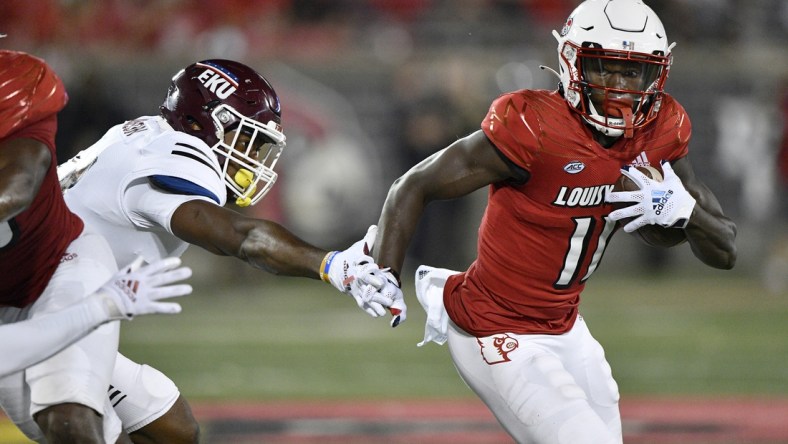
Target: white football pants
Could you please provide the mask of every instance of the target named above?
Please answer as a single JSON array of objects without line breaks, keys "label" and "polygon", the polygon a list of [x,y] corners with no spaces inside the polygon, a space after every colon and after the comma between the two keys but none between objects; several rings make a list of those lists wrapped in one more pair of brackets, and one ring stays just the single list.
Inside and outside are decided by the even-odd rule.
[{"label": "white football pants", "polygon": [[[120,433],[121,422],[113,410],[106,395],[113,369],[118,346],[119,332],[119,321],[112,321],[101,326],[80,340],[50,358],[24,370],[0,379],[0,405],[17,426],[32,440],[43,442],[42,433],[33,419],[33,415],[50,406],[65,403],[77,403],[91,408],[104,417],[104,437],[107,442],[115,442]],[[109,279],[117,270],[115,259],[105,239],[97,234],[84,233],[71,243],[63,257],[62,261],[41,296],[32,304],[22,309],[11,307],[0,307],[0,323],[12,323],[60,310],[94,292]]]},{"label": "white football pants", "polygon": [[[489,408],[504,428],[520,444],[622,444],[622,430],[618,404],[619,392],[601,346],[591,335],[583,318],[579,316],[570,332],[558,335],[502,333],[480,338],[469,335],[452,322],[448,323],[448,345],[453,362],[461,377]],[[453,273],[438,269],[431,277],[431,268],[422,266],[417,274],[417,290],[420,302],[442,300],[428,297],[429,292],[442,291],[447,277]],[[435,307],[429,307],[428,311],[435,318]]]}]

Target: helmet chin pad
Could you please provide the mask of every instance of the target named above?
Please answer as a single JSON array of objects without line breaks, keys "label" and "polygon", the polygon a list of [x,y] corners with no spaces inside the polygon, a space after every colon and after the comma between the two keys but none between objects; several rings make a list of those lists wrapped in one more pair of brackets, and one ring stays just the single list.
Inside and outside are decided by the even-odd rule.
[{"label": "helmet chin pad", "polygon": [[613,98],[609,98],[605,100],[603,107],[606,118],[612,117],[620,119],[623,121],[624,131],[624,137],[629,138],[633,137],[634,131],[634,119],[633,112],[634,100],[630,97]]},{"label": "helmet chin pad", "polygon": [[631,118],[634,102],[631,98],[625,97],[620,98],[610,98],[606,99],[603,105],[603,110],[606,116],[621,118],[625,117],[627,110]]},{"label": "helmet chin pad", "polygon": [[[600,114],[593,103],[589,100],[587,104],[588,112],[582,115],[582,118],[595,129],[601,133],[609,137],[619,137],[623,135],[628,138],[633,137],[634,123],[634,116],[631,107],[621,106],[612,109],[608,109],[608,113]],[[607,103],[607,100],[603,106]],[[617,116],[612,114],[618,114]]]}]

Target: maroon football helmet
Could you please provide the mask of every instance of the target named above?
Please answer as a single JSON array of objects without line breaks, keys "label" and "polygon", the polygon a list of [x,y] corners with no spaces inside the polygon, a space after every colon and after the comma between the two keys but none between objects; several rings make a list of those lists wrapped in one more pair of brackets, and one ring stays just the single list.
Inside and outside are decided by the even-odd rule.
[{"label": "maroon football helmet", "polygon": [[[285,137],[281,128],[281,112],[279,98],[270,83],[256,71],[245,65],[234,61],[215,59],[195,63],[178,72],[173,78],[166,98],[160,109],[161,114],[174,129],[198,137],[211,147],[223,168],[225,182],[235,195],[238,206],[248,206],[256,203],[270,190],[278,175],[272,170],[285,145]],[[228,174],[228,167],[234,163],[234,175]],[[234,131],[232,141],[225,140],[227,134]]]}]

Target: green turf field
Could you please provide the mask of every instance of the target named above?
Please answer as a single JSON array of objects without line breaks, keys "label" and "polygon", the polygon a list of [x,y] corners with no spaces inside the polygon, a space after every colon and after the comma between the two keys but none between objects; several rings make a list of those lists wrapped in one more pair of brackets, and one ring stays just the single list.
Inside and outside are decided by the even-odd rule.
[{"label": "green turf field", "polygon": [[[393,398],[470,397],[471,393],[456,376],[445,347],[432,344],[417,349],[423,333],[423,313],[412,292],[412,283],[406,282],[410,312],[407,323],[392,330],[384,319],[372,319],[357,309],[353,301],[320,282],[260,275],[251,285],[217,288],[198,283],[196,293],[183,301],[184,311],[180,316],[139,318],[123,326],[121,350],[131,358],[154,366],[171,376],[190,400],[316,398]],[[624,277],[601,273],[589,282],[581,309],[595,337],[604,345],[622,394],[788,396],[788,298],[767,295],[754,279],[714,271],[677,277]]]}]

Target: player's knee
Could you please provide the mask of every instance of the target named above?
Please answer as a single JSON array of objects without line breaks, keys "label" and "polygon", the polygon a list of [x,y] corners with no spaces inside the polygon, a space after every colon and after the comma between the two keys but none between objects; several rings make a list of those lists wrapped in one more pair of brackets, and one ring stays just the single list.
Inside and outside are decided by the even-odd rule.
[{"label": "player's knee", "polygon": [[192,418],[192,420],[187,422],[182,423],[179,427],[179,431],[177,441],[169,441],[178,444],[198,444],[200,441],[200,428],[198,423]]},{"label": "player's knee", "polygon": [[200,429],[199,424],[194,418],[189,410],[188,415],[182,413],[172,420],[168,428],[169,433],[164,434],[169,438],[163,442],[175,444],[198,444],[200,441]]},{"label": "player's knee", "polygon": [[200,437],[200,429],[199,424],[194,417],[188,404],[183,397],[179,397],[170,409],[163,415],[149,424],[134,432],[130,435],[135,444],[195,444],[199,443]]},{"label": "player's knee", "polygon": [[172,426],[177,433],[178,441],[169,441],[179,444],[199,444],[200,430],[199,424],[193,416],[190,406],[181,395],[173,405],[166,416],[172,417]]},{"label": "player's knee", "polygon": [[66,403],[49,407],[39,412],[35,416],[36,422],[46,437],[48,442],[67,443],[103,443],[102,420],[100,415],[90,408],[77,404]]}]

